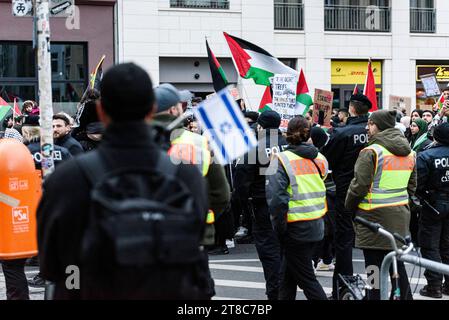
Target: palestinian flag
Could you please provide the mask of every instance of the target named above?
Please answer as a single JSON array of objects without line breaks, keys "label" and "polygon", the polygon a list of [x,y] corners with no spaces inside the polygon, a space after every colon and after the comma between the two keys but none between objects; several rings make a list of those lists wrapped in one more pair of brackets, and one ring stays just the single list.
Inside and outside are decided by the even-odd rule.
[{"label": "palestinian flag", "polygon": [[11,109],[11,106],[4,100],[0,97],[0,121],[4,121],[2,120],[7,116]]},{"label": "palestinian flag", "polygon": [[214,90],[217,92],[221,91],[223,89],[228,85],[228,81],[223,69],[208,45],[208,41],[206,39],[206,44],[208,56],[208,59],[210,67]]},{"label": "palestinian flag", "polygon": [[18,116],[22,116],[22,114],[19,108],[16,97],[14,100],[14,110],[13,108],[14,117]]},{"label": "palestinian flag", "polygon": [[106,56],[104,55],[103,55],[100,60],[94,71],[91,73],[90,84],[90,89],[97,89],[99,92],[100,90],[100,82],[102,78],[103,74],[102,65],[104,61]]},{"label": "palestinian flag", "polygon": [[445,92],[443,92],[437,102],[437,103],[439,107],[439,112],[441,111],[444,105],[445,100],[444,93]]},{"label": "palestinian flag", "polygon": [[225,32],[223,32],[238,70],[240,76],[246,79],[252,79],[257,85],[263,85],[268,87],[265,92],[258,111],[263,111],[268,109],[271,102],[271,93],[269,87],[271,86],[270,79],[276,74],[293,74],[298,75],[298,80],[296,102],[297,100],[296,111],[297,114],[305,114],[313,103],[312,99],[308,93],[308,88],[303,71],[299,72],[285,65],[265,50],[247,41],[230,35]]}]

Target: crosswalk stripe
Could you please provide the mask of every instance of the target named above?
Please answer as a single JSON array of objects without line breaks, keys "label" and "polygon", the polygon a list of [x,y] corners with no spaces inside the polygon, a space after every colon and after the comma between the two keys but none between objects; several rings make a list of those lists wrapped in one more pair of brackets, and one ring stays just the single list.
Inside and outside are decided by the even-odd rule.
[{"label": "crosswalk stripe", "polygon": [[[263,268],[261,267],[252,267],[232,265],[216,264],[209,264],[209,268],[213,270],[217,270],[236,271],[248,272],[263,273]],[[331,271],[318,271],[316,275],[318,279],[322,277],[325,278],[332,278],[333,276],[333,272]],[[410,283],[413,284],[420,284],[424,285],[426,282],[424,278],[409,278]],[[361,274],[362,279],[366,280],[367,278],[366,274]]]},{"label": "crosswalk stripe", "polygon": [[260,262],[260,260],[258,259],[227,259],[219,260],[209,259],[209,262],[219,263],[228,262]]},{"label": "crosswalk stripe", "polygon": [[[220,279],[214,279],[215,284],[216,286],[233,287],[243,288],[254,289],[266,289],[265,282],[243,281],[230,280]],[[323,287],[324,290],[326,294],[330,294],[332,292],[332,288]],[[302,291],[302,290],[298,288],[297,291]]]},{"label": "crosswalk stripe", "polygon": [[[263,282],[244,281],[240,281],[220,279],[214,279],[216,286],[229,287],[241,288],[252,289],[265,289],[265,283]],[[442,300],[444,301],[449,300],[449,296],[445,296],[441,299],[435,299],[421,296],[419,293],[415,293],[412,297],[416,300]],[[214,297],[213,300],[243,300],[239,298],[227,297]],[[328,295],[332,293],[332,288],[327,287],[323,287],[324,292]],[[297,291],[302,292],[302,290],[298,288]]]}]

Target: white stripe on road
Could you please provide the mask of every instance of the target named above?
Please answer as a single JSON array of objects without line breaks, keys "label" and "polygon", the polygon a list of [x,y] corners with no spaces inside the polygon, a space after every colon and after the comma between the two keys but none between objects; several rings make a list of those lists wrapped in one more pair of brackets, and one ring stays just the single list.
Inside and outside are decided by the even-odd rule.
[{"label": "white stripe on road", "polygon": [[[230,280],[218,279],[214,279],[215,284],[216,286],[229,287],[239,288],[252,289],[265,289],[265,282],[241,281]],[[421,296],[419,293],[415,293],[412,297],[416,300],[434,300],[439,301],[437,300],[449,301],[449,296],[445,296],[441,299],[435,299]],[[214,297],[213,300],[242,300],[238,298],[228,297],[224,298],[220,297]],[[323,287],[324,292],[328,295],[332,293],[332,288],[327,287]],[[297,292],[298,291],[302,292],[302,290],[298,288]]]},{"label": "white stripe on road", "polygon": [[[265,282],[242,281],[229,280],[219,279],[214,279],[215,284],[216,286],[233,287],[241,288],[256,289],[265,289],[266,287]],[[330,294],[332,292],[332,288],[323,287],[324,290],[326,294]],[[302,291],[299,287],[297,291]]]},{"label": "white stripe on road", "polygon": [[238,298],[228,297],[223,297],[216,296],[212,297],[212,300],[249,300],[247,299]]},{"label": "white stripe on road", "polygon": [[258,259],[240,259],[218,260],[211,260],[210,258],[209,262],[215,262],[219,263],[228,262],[260,262],[260,260]]},{"label": "white stripe on road", "polygon": [[[209,268],[213,270],[239,271],[244,272],[263,273],[263,268],[261,267],[252,267],[232,265],[216,264],[209,264]],[[333,276],[333,271],[318,271],[316,275],[317,279],[322,278],[332,278]],[[424,285],[425,283],[425,279],[423,278],[409,278],[410,283],[413,284],[420,284]],[[362,279],[366,280],[367,278],[366,274],[361,274]]]}]

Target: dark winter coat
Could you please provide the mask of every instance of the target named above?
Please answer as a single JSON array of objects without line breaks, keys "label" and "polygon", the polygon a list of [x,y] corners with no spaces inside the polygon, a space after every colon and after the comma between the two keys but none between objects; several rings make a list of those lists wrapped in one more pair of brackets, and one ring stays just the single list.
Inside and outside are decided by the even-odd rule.
[{"label": "dark winter coat", "polygon": [[[285,241],[287,237],[294,240],[304,242],[316,242],[322,240],[324,236],[324,220],[321,218],[316,220],[288,223],[286,218],[289,207],[290,196],[287,189],[290,184],[289,178],[283,166],[278,159],[273,159],[270,165],[270,169],[275,167],[275,171],[267,175],[266,196],[269,208],[269,211],[274,229],[278,235],[281,242]],[[306,144],[301,144],[296,146],[290,146],[287,150],[291,151],[299,156],[309,159],[316,159],[319,153],[314,146]]]},{"label": "dark winter coat", "polygon": [[[355,166],[355,174],[354,178],[351,182],[347,195],[345,205],[348,210],[356,211],[356,215],[381,225],[391,232],[396,232],[403,236],[409,235],[410,215],[409,205],[384,207],[368,211],[358,209],[359,204],[369,192],[374,177],[376,161],[376,154],[371,150],[365,150],[360,153]],[[373,136],[369,141],[369,145],[378,144],[384,147],[394,155],[404,157],[409,155],[411,151],[410,145],[406,139],[398,129],[392,128],[383,131]],[[354,224],[356,236],[356,247],[364,249],[392,250],[392,247],[388,239],[379,234],[375,234],[365,227],[359,224]],[[416,164],[408,183],[408,190],[409,196],[414,196],[417,185]]]},{"label": "dark winter coat", "polygon": [[[80,299],[83,290],[67,290],[66,285],[67,274],[66,269],[69,265],[81,266],[81,246],[84,233],[86,229],[91,200],[90,192],[92,187],[75,159],[71,159],[60,166],[44,183],[43,196],[40,202],[37,213],[38,223],[38,237],[40,272],[45,279],[55,282],[55,299]],[[145,169],[155,167],[160,156],[160,148],[154,144],[150,127],[143,122],[130,122],[119,124],[111,124],[106,130],[102,143],[99,148],[90,152],[100,152],[111,170],[127,167],[141,168]],[[198,170],[193,166],[180,164],[175,175],[178,180],[184,183],[193,195],[195,212],[200,220],[205,222],[208,206],[206,189],[204,180]],[[183,275],[178,274],[168,280],[163,277],[154,280],[153,286],[175,285],[169,281],[182,282],[193,288],[196,282],[192,278],[195,271],[189,269]],[[203,233],[197,236],[202,237]]]}]

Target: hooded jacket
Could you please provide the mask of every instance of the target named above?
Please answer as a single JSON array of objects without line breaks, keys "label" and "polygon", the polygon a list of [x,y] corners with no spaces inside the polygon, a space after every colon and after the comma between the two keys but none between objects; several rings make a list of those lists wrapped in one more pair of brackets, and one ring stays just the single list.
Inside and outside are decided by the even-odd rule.
[{"label": "hooded jacket", "polygon": [[328,142],[323,148],[323,154],[329,162],[330,169],[332,170],[333,176],[337,189],[337,194],[339,197],[344,199],[349,185],[354,175],[354,165],[360,152],[365,146],[368,139],[367,138],[366,126],[368,121],[368,115],[356,117],[349,117],[346,126],[333,129],[332,134]]},{"label": "hooded jacket", "polygon": [[[387,207],[366,211],[358,209],[358,205],[368,193],[372,184],[375,171],[376,157],[373,151],[368,149],[361,152],[355,165],[355,174],[348,191],[346,199],[345,205],[348,210],[356,211],[356,215],[376,223],[380,224],[392,233],[396,232],[403,236],[409,235],[410,213],[409,205]],[[395,155],[403,157],[409,155],[411,151],[409,143],[399,130],[395,128],[391,128],[383,131],[370,138],[368,145],[379,144]],[[388,239],[381,235],[375,234],[365,227],[356,223],[354,225],[356,236],[355,246],[359,248],[366,249],[392,250],[392,247]],[[408,190],[409,196],[413,196],[416,190],[417,182],[416,163],[408,183]]]},{"label": "hooded jacket", "polygon": [[[322,240],[324,236],[324,222],[322,218],[316,220],[288,223],[286,218],[289,207],[290,196],[287,189],[290,184],[289,178],[283,166],[278,159],[270,162],[270,168],[276,168],[276,172],[271,172],[267,175],[266,196],[273,227],[281,242],[285,241],[286,237],[303,242],[316,242]],[[302,143],[296,146],[290,146],[286,149],[301,157],[309,159],[316,159],[319,153],[314,146]]]},{"label": "hooded jacket", "polygon": [[265,190],[265,177],[264,168],[268,168],[271,158],[274,153],[278,153],[284,151],[289,145],[278,129],[267,129],[257,133],[259,139],[258,142],[258,146],[245,155],[241,161],[237,165],[235,169],[234,184],[235,190],[233,193],[233,197],[237,198],[244,203],[250,196],[254,199],[265,199],[266,195]]}]

